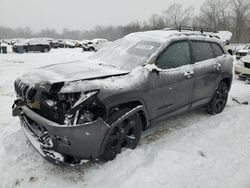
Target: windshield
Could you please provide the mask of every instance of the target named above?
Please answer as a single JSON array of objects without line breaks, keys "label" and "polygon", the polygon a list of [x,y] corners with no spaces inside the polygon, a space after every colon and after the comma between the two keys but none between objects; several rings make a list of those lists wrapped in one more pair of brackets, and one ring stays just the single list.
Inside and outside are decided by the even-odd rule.
[{"label": "windshield", "polygon": [[118,68],[122,70],[125,70],[130,71],[136,67],[145,64],[150,57],[161,45],[161,43],[152,39],[140,37],[132,36],[130,36],[130,35],[116,41],[104,48],[100,50],[96,53],[91,56],[90,55],[90,59],[93,59],[100,64],[107,66],[110,66]]},{"label": "windshield", "polygon": [[250,49],[250,45],[248,45],[243,48],[244,49]]}]

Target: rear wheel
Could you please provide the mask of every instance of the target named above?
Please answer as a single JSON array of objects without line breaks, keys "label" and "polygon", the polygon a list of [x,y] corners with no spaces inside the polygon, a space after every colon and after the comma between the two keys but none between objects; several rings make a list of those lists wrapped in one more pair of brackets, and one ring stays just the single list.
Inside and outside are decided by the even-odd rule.
[{"label": "rear wheel", "polygon": [[50,50],[48,48],[44,48],[43,51],[45,53],[46,53]]},{"label": "rear wheel", "polygon": [[[125,120],[115,127],[113,129],[109,135],[103,154],[101,155],[101,159],[105,161],[109,161],[114,159],[117,155],[117,154],[121,153],[122,149],[124,148],[135,149],[140,139],[142,130],[142,122],[139,113],[136,113]],[[121,110],[114,112],[111,116],[108,121],[109,124],[111,124],[116,120],[130,110],[128,109],[121,109]]]},{"label": "rear wheel", "polygon": [[89,51],[93,52],[91,51],[95,51],[96,50],[92,47],[90,47],[89,50]]},{"label": "rear wheel", "polygon": [[210,102],[208,105],[208,113],[213,114],[217,114],[221,113],[224,109],[226,105],[228,97],[229,88],[227,84],[224,82],[220,82]]}]

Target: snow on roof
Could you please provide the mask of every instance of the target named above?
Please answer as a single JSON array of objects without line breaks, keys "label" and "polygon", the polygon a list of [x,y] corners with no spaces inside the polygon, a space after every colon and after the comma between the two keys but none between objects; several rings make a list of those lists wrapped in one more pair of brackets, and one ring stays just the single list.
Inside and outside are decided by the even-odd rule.
[{"label": "snow on roof", "polygon": [[[203,38],[208,40],[209,39],[218,41],[218,33],[210,33],[206,32],[202,33],[199,31],[192,31],[184,30],[180,32],[181,31],[173,30],[156,30],[152,31],[148,31],[132,33],[127,36],[133,36],[144,37],[150,39],[156,40],[160,42],[167,41],[165,40],[171,38],[169,37],[192,36],[192,38],[199,37],[199,38]],[[223,40],[222,42],[224,42]]]}]

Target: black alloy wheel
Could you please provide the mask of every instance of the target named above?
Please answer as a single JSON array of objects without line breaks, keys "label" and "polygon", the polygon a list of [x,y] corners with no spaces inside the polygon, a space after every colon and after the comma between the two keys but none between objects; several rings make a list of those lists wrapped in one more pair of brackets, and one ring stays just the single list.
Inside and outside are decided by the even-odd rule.
[{"label": "black alloy wheel", "polygon": [[221,113],[224,109],[226,105],[228,98],[229,89],[228,85],[224,82],[220,82],[220,83],[217,88],[212,98],[212,99],[208,105],[208,113],[213,114],[217,114]]},{"label": "black alloy wheel", "polygon": [[[124,148],[135,149],[140,139],[142,130],[142,122],[139,113],[137,113],[125,120],[115,127],[113,129],[110,133],[103,153],[101,157],[102,160],[107,161],[113,160],[117,155],[117,154],[121,153],[122,149]],[[116,117],[120,117],[128,111],[124,110],[119,110],[112,115],[111,119],[116,119]]]}]

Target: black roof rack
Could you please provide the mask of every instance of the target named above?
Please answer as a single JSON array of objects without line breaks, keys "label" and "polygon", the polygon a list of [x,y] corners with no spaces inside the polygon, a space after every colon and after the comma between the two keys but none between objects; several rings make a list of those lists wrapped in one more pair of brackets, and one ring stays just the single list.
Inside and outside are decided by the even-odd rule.
[{"label": "black roof rack", "polygon": [[176,28],[168,28],[163,30],[178,30],[180,32],[183,30],[196,31],[200,31],[202,33],[207,32],[218,33],[218,31],[212,29],[201,27],[184,26],[179,26]]}]

